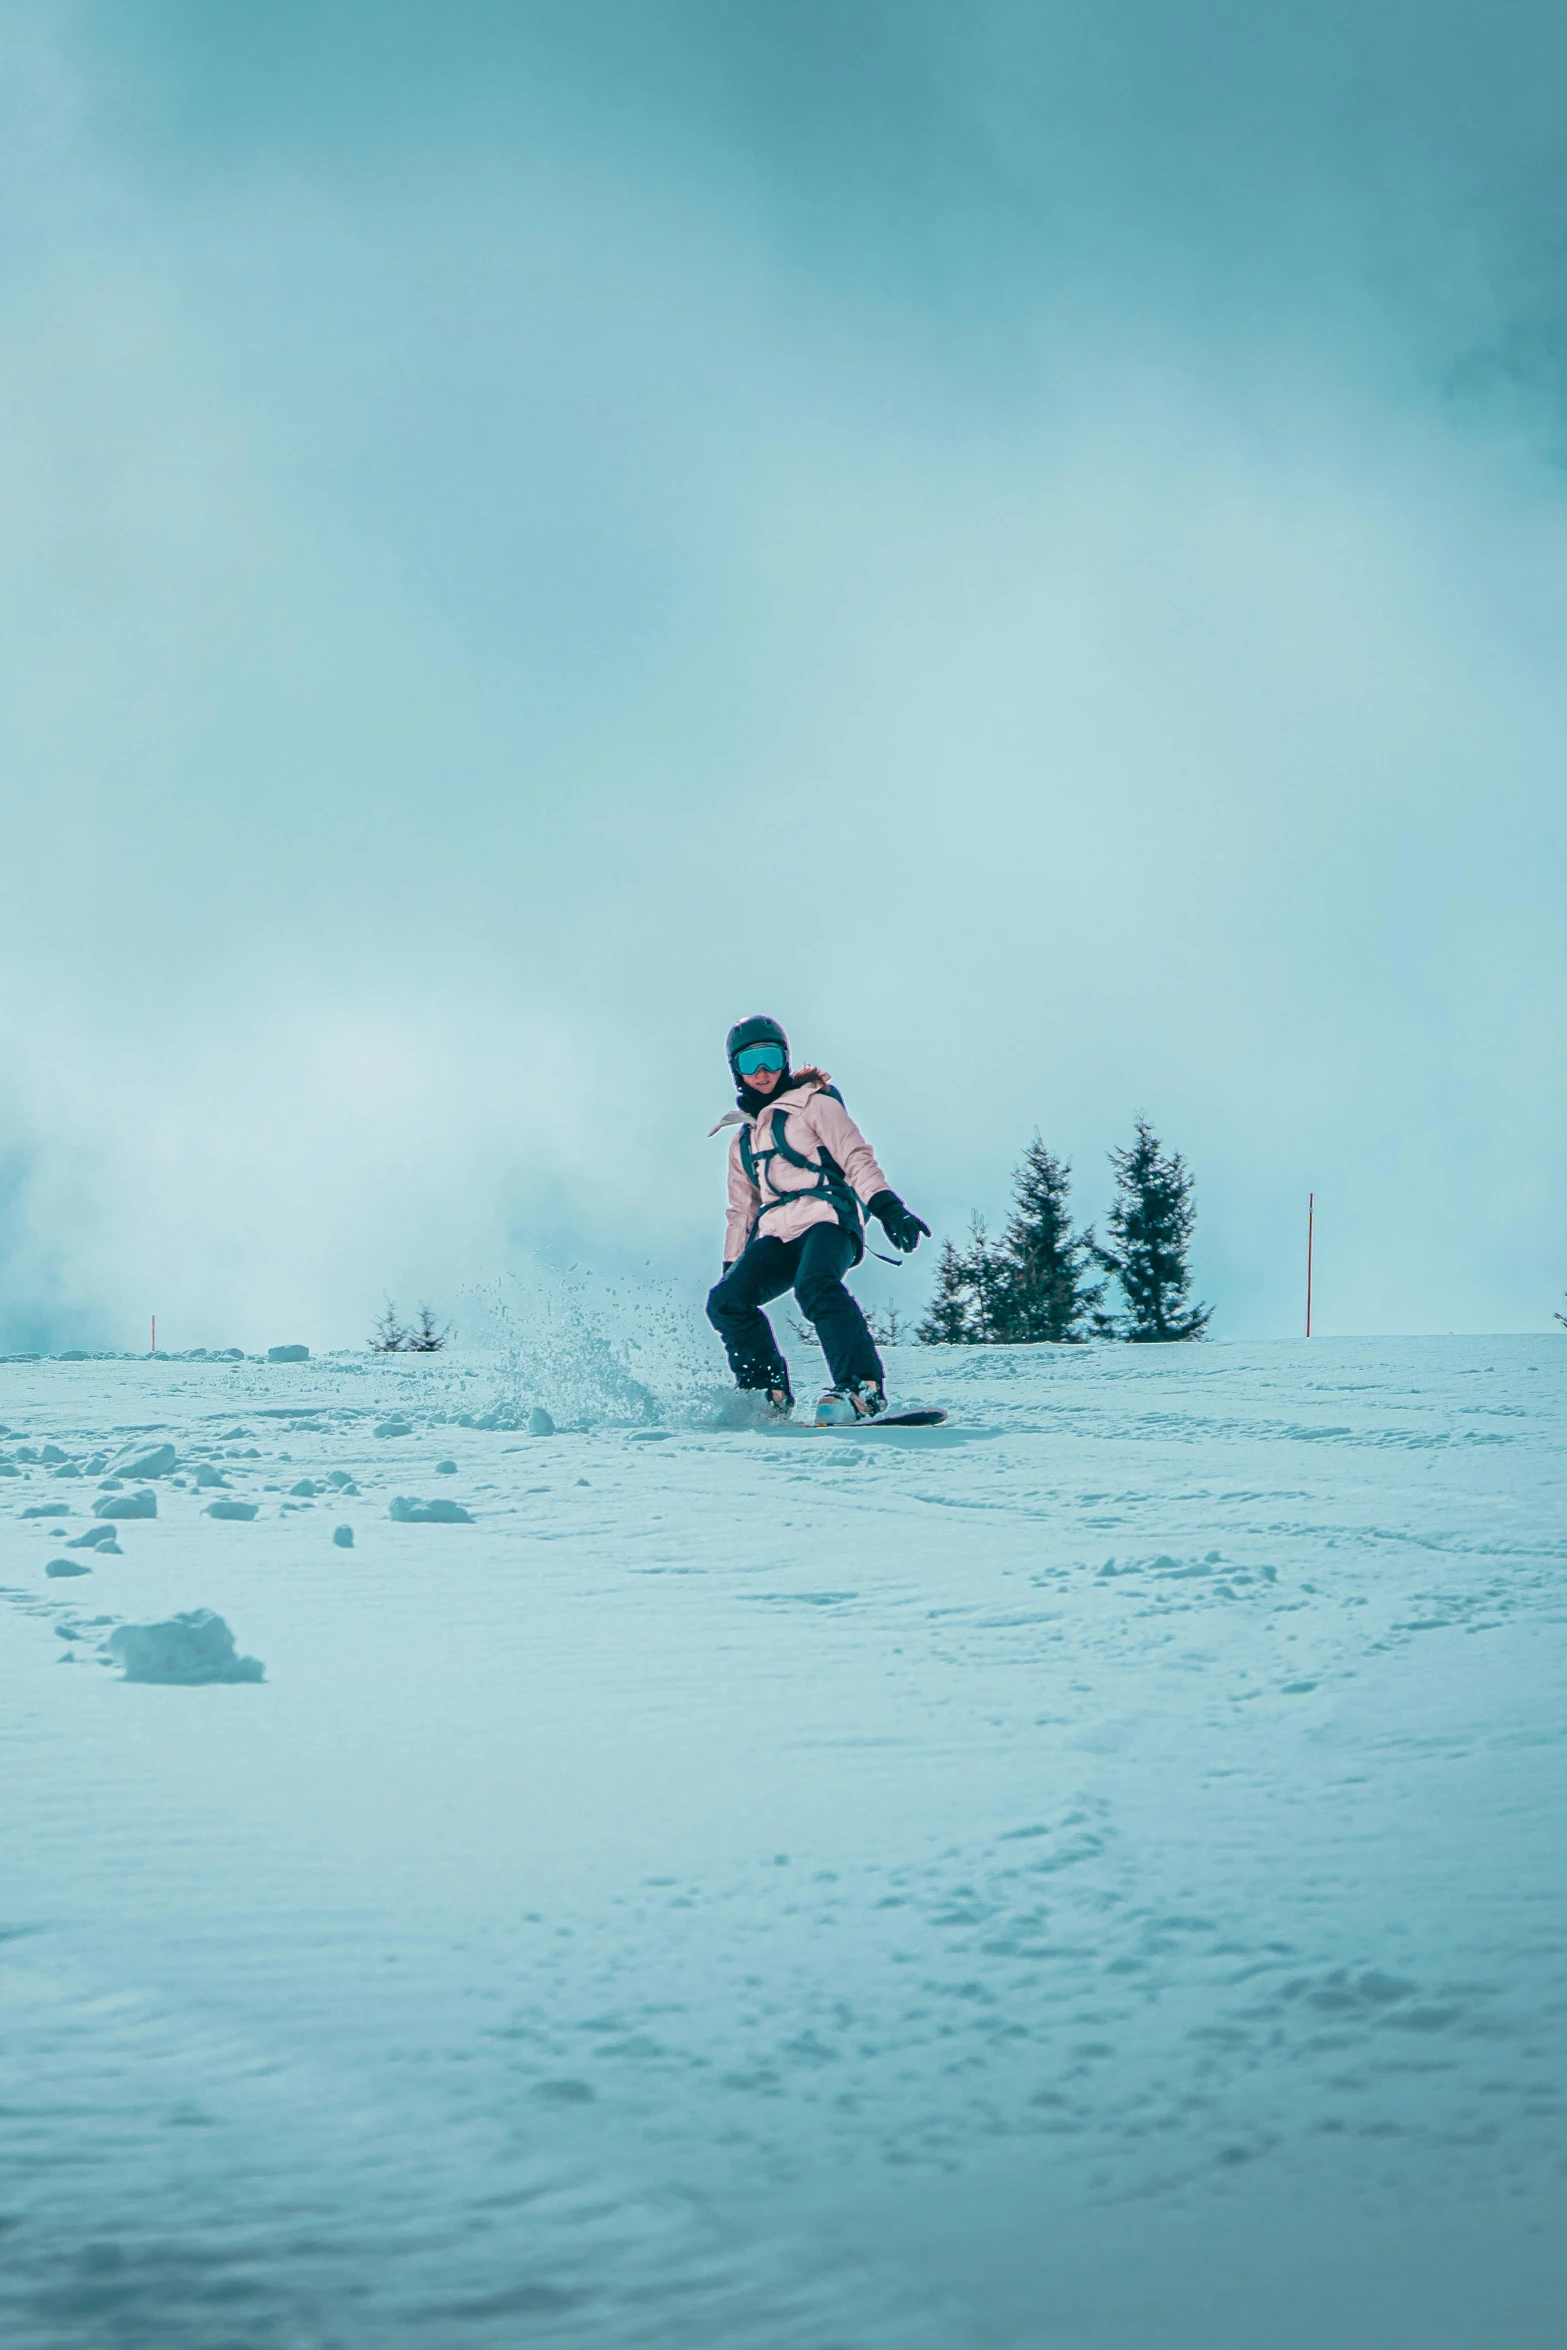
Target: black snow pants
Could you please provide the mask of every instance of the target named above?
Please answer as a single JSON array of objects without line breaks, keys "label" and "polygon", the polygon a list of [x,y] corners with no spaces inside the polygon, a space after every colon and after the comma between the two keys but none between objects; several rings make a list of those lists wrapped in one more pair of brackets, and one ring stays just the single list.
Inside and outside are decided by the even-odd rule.
[{"label": "black snow pants", "polygon": [[761,1235],[752,1241],[709,1294],[706,1313],[723,1341],[737,1384],[745,1390],[788,1385],[787,1373],[769,1322],[760,1307],[793,1288],[803,1315],[816,1326],[834,1387],[863,1380],[881,1384],[884,1371],[859,1305],[843,1284],[843,1275],[858,1255],[855,1240],[837,1223],[820,1222],[792,1243]]}]

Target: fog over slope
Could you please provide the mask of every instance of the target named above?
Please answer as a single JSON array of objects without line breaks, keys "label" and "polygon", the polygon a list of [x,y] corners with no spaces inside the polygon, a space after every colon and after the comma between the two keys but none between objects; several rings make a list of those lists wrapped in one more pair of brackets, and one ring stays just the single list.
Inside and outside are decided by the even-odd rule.
[{"label": "fog over slope", "polygon": [[[1144,1109],[1198,1173],[1198,1283],[1231,1336],[1294,1330],[1305,1191],[1319,1194],[1325,1329],[1539,1328],[1562,1295],[1563,740],[1563,33],[1543,7],[1323,8],[1280,22],[1233,6],[463,5],[0,7],[0,777],[10,886],[0,941],[0,1342],[140,1341],[152,1309],[172,1344],[355,1339],[390,1290],[446,1300],[534,1256],[702,1283],[717,1253],[723,1027],[764,1006],[837,1075],[896,1182],[940,1232],[1003,1206],[1008,1169],[1035,1126],[1076,1164],[1083,1213],[1103,1209],[1106,1150]],[[922,1299],[925,1269],[876,1278]]]}]

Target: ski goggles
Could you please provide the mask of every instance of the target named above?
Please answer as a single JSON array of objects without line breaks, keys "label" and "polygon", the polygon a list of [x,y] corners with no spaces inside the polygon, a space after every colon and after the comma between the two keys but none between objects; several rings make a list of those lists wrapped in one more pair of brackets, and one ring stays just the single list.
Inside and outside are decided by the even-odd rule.
[{"label": "ski goggles", "polygon": [[736,1054],[734,1065],[737,1075],[749,1077],[764,1069],[781,1073],[785,1066],[785,1054],[782,1047],[774,1043],[765,1043],[744,1048]]}]

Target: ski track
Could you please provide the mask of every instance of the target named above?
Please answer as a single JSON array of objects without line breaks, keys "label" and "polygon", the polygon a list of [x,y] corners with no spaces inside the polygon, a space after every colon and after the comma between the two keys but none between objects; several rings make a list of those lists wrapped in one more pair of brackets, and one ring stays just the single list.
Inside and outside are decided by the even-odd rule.
[{"label": "ski track", "polygon": [[[365,2350],[529,2343],[807,2350],[949,2345],[1556,2344],[1567,2279],[1567,1920],[1563,1863],[1567,1344],[1513,1338],[1146,1349],[907,1351],[893,1384],[952,1409],[940,1431],[716,1431],[687,1409],[540,1438],[468,1426],[506,1385],[486,1361],[0,1363],[0,1761],[10,1795],[0,1958],[7,2056],[0,2158],[0,2330],[13,2350]],[[211,1606],[268,1670],[260,1687],[127,1687],[98,1657],[109,1629]],[[121,1558],[74,1551],[110,1459],[132,1438],[177,1448],[153,1519],[120,1523]],[[395,1494],[458,1499],[473,1526],[390,1523]],[[217,1523],[190,1479],[204,1461],[258,1517]],[[357,1492],[290,1494],[338,1470]]]}]

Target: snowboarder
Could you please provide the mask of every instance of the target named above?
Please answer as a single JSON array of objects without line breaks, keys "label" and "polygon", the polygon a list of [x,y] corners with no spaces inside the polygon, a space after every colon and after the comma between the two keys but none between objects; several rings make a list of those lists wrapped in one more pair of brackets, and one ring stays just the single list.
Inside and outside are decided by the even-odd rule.
[{"label": "snowboarder", "polygon": [[734,1125],[728,1176],[729,1203],[724,1273],[707,1300],[708,1317],[721,1336],[739,1389],[761,1393],[772,1413],[786,1418],[794,1406],[787,1369],[762,1306],[793,1288],[802,1312],[816,1327],[833,1382],[817,1406],[818,1424],[845,1424],[885,1412],[884,1369],[861,1310],[842,1279],[864,1254],[865,1216],[874,1215],[900,1252],[911,1252],[930,1228],[889,1188],[871,1149],[826,1073],[814,1066],[790,1072],[788,1039],[777,1021],[758,1015],[730,1030],[726,1049],[739,1104],[712,1131]]}]

